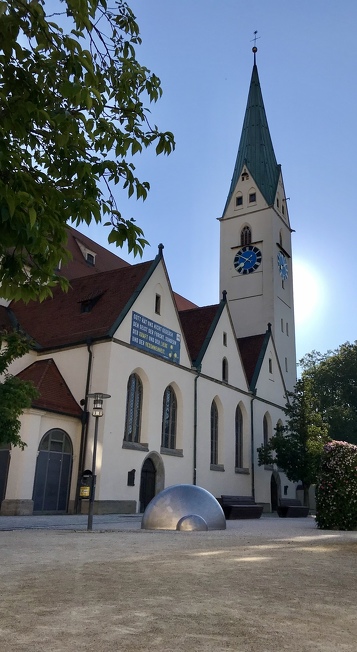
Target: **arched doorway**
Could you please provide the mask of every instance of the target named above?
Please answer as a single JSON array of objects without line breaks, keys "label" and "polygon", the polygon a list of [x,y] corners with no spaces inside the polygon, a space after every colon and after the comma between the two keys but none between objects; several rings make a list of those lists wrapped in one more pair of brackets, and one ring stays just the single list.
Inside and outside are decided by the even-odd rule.
[{"label": "arched doorway", "polygon": [[275,477],[279,474],[272,473],[271,478],[270,488],[271,498],[271,508],[272,512],[278,511],[277,510],[279,503],[280,480],[279,476]]},{"label": "arched doorway", "polygon": [[156,469],[154,463],[149,456],[144,462],[142,467],[140,485],[140,494],[139,498],[140,502],[140,512],[144,512],[147,506],[152,499],[156,493]]},{"label": "arched doorway", "polygon": [[73,456],[72,444],[70,438],[65,431],[58,429],[52,429],[45,434],[40,443],[36,466],[33,494],[34,508],[34,512],[41,513],[66,513],[68,504]]},{"label": "arched doorway", "polygon": [[7,483],[8,473],[10,461],[10,444],[4,445],[0,448],[0,504],[5,498]]}]

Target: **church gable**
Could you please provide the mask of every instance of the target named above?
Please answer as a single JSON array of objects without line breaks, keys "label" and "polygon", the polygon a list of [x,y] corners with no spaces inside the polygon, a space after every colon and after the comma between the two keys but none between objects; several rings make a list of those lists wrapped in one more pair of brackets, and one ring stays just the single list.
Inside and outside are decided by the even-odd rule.
[{"label": "church gable", "polygon": [[225,208],[223,219],[245,215],[249,216],[249,213],[264,209],[268,207],[268,203],[259,188],[259,186],[246,164],[244,164],[240,173],[237,177],[237,181],[235,186],[231,192],[229,201]]},{"label": "church gable", "polygon": [[287,399],[287,391],[284,380],[282,371],[276,351],[275,345],[271,333],[267,332],[267,336],[264,341],[262,349],[259,356],[254,378],[256,393],[258,397],[264,398],[265,401],[269,401],[278,405],[285,406]]},{"label": "church gable", "polygon": [[162,257],[145,281],[133,296],[126,308],[126,313],[113,333],[113,337],[124,341],[140,350],[171,362],[179,363],[184,366],[191,367],[191,359],[187,347],[175,301],[163,259]]},{"label": "church gable", "polygon": [[225,298],[218,304],[179,313],[194,366],[201,369],[202,373],[216,379],[245,390],[247,389],[247,383],[236,341],[234,332]]}]

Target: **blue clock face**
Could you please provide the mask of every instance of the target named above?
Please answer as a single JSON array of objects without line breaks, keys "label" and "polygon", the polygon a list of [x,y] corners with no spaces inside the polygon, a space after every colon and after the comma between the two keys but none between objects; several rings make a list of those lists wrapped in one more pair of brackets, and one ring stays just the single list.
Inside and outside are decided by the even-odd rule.
[{"label": "blue clock face", "polygon": [[282,252],[279,252],[277,256],[279,272],[282,279],[283,280],[287,280],[288,276],[288,263],[286,258]]},{"label": "blue clock face", "polygon": [[254,272],[258,268],[260,264],[262,259],[262,255],[260,250],[256,246],[250,245],[246,245],[238,250],[235,256],[234,261],[234,266],[238,273],[245,275]]}]

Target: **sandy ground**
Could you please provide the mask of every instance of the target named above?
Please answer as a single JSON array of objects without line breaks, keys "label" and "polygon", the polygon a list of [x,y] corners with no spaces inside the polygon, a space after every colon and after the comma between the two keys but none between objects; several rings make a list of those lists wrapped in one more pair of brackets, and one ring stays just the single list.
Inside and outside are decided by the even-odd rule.
[{"label": "sandy ground", "polygon": [[313,519],[263,518],[259,520],[229,522],[227,531],[201,532],[153,532],[140,530],[140,522],[132,523],[116,531],[18,530],[0,532],[1,559],[0,652],[108,652],[122,650],[133,652],[151,650],[160,652],[185,651],[301,652],[357,652],[357,533],[323,532],[316,529]]}]

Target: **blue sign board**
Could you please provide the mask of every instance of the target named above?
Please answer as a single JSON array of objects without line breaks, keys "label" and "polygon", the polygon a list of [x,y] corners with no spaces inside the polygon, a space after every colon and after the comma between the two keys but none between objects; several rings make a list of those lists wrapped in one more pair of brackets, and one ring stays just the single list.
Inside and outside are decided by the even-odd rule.
[{"label": "blue sign board", "polygon": [[181,338],[180,334],[157,323],[133,311],[132,316],[131,338],[130,343],[134,346],[170,361],[179,363],[180,359],[180,346]]}]

